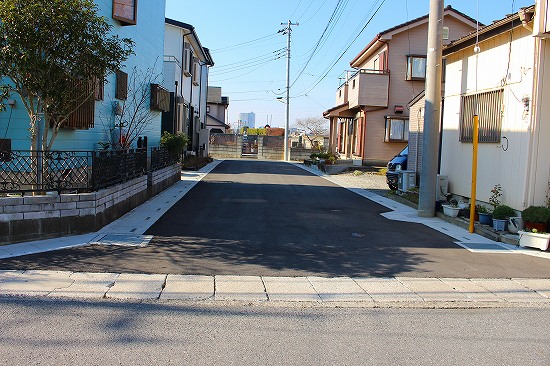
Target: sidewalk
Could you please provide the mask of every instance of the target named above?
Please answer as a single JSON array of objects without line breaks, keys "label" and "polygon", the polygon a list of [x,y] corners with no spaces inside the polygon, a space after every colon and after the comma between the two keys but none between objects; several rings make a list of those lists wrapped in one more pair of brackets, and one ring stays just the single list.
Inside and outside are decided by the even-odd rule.
[{"label": "sidewalk", "polygon": [[[363,306],[400,306],[404,304],[415,304],[419,306],[433,306],[437,304],[450,304],[469,307],[487,306],[508,306],[512,304],[550,305],[550,279],[462,279],[397,277],[393,278],[349,278],[234,276],[190,276],[159,274],[152,275],[109,273],[88,273],[61,271],[0,271],[0,296],[37,296],[94,299],[172,300],[268,302],[307,302],[329,304],[342,302],[359,303]],[[0,259],[93,244],[138,246],[147,245],[151,237],[142,234],[196,184],[222,161],[216,161],[197,172],[182,172],[182,180],[137,208],[95,233],[47,240],[0,246]],[[475,253],[499,253],[505,255],[527,255],[550,259],[550,253],[492,241],[477,234],[472,234],[457,226],[438,218],[420,218],[414,209],[374,193],[367,189],[374,189],[379,182],[367,182],[356,179],[352,176],[330,176],[298,163],[294,165],[300,167],[392,210],[381,215],[391,220],[420,223],[454,238],[457,245]]]}]

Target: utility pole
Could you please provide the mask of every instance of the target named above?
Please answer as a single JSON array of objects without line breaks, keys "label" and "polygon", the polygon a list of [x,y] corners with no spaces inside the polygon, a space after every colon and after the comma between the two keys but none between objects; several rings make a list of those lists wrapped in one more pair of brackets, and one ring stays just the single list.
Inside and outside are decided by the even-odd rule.
[{"label": "utility pole", "polygon": [[430,0],[429,24],[428,33],[427,58],[424,126],[423,143],[422,169],[420,179],[420,189],[419,196],[418,215],[422,217],[433,217],[435,214],[435,207],[437,187],[438,160],[439,148],[439,129],[441,114],[442,49],[443,45],[443,30],[444,0]]},{"label": "utility pole", "polygon": [[291,39],[291,26],[298,26],[300,23],[292,23],[289,19],[287,24],[281,22],[281,25],[287,25],[286,31],[287,33],[287,57],[286,80],[286,118],[284,136],[284,161],[289,161],[289,148],[288,144],[289,132],[290,106],[289,89],[290,91],[290,61]]}]

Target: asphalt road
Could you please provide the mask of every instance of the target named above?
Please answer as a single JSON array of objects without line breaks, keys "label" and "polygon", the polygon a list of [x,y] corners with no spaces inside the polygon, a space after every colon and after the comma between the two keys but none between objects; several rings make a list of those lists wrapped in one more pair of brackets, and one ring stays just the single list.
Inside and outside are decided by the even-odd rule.
[{"label": "asphalt road", "polygon": [[313,365],[496,365],[550,365],[549,330],[544,319],[550,317],[550,309],[517,308],[511,309],[360,309],[219,305],[195,305],[170,302],[149,304],[140,303],[50,301],[33,299],[0,299],[0,364],[5,365]]},{"label": "asphalt road", "polygon": [[221,275],[225,274],[279,276],[386,276],[490,278],[534,277],[547,279],[550,275],[550,260],[517,254],[488,254],[472,253],[453,243],[454,239],[420,224],[391,221],[379,215],[388,209],[288,163],[244,160],[229,160],[221,163],[146,232],[155,236],[148,246],[143,248],[94,246],[34,255],[0,261],[0,269],[52,269],[77,271]]}]

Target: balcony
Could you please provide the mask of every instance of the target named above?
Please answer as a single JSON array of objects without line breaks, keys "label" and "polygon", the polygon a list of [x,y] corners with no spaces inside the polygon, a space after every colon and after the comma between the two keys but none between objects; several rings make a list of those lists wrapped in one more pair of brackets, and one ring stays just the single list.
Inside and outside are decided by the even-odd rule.
[{"label": "balcony", "polygon": [[380,70],[360,69],[350,77],[347,83],[347,99],[350,109],[361,106],[370,107],[388,107],[389,91],[389,70]]},{"label": "balcony", "polygon": [[341,85],[338,89],[336,93],[336,106],[338,106],[348,102],[348,85],[346,81],[345,83]]}]

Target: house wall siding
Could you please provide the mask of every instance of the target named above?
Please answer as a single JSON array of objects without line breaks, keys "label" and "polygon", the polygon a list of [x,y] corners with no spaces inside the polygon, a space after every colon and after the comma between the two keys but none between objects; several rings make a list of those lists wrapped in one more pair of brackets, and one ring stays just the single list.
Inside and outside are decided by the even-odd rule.
[{"label": "house wall siding", "polygon": [[[135,66],[144,72],[148,67],[155,70],[154,74],[159,76],[158,82],[162,81],[162,63],[163,51],[165,1],[139,1],[138,6],[138,15],[137,24],[132,26],[121,26],[119,22],[112,18],[112,0],[94,0],[98,7],[98,15],[103,16],[113,25],[113,34],[117,34],[122,38],[131,38],[135,43],[134,54],[125,62],[122,70],[130,74]],[[112,122],[113,114],[112,103],[115,93],[115,75],[108,75],[104,95],[104,102],[95,102],[95,119],[93,128],[85,130],[61,129],[53,145],[53,150],[92,150],[98,148],[97,142],[109,140],[109,126]],[[12,139],[12,150],[26,150],[30,148],[29,118],[20,100],[14,96],[17,101],[17,107],[13,109],[11,117],[5,112],[0,114],[0,133]],[[148,142],[150,146],[158,145],[160,141],[160,112],[151,111],[154,118],[147,129]],[[10,127],[6,134],[7,119],[10,119]]]},{"label": "house wall siding", "polygon": [[[521,98],[526,97],[531,98],[533,86],[534,50],[534,39],[526,29],[519,27],[514,29],[512,45],[509,32],[480,43],[481,51],[476,58],[472,47],[448,56],[445,95],[445,106],[442,139],[441,173],[448,176],[450,192],[469,197],[471,189],[472,144],[459,142],[461,95],[502,88],[504,92],[502,128],[502,141],[498,143],[487,143],[479,144],[477,183],[477,199],[488,203],[490,191],[495,184],[501,184],[503,192],[502,202],[520,211],[528,204],[525,200],[526,182],[530,144],[529,133],[532,110],[525,112]],[[548,159],[546,158],[546,172],[541,168],[541,174],[548,174]],[[546,157],[550,156],[546,149]]]},{"label": "house wall siding", "polygon": [[[405,109],[402,116],[408,116],[407,103],[425,88],[425,81],[414,81],[406,80],[407,72],[407,55],[411,54],[418,55],[427,55],[427,42],[428,26],[427,22],[425,23],[393,35],[386,45],[379,47],[359,68],[373,69],[375,60],[381,52],[388,51],[388,67],[390,71],[388,108],[372,111],[367,111],[365,134],[364,154],[363,161],[368,162],[386,162],[403,149],[407,143],[395,142],[384,142],[385,128],[385,116],[394,115],[394,105],[402,105]],[[446,15],[444,25],[449,27],[450,39],[457,38],[472,31],[472,27]]]}]

